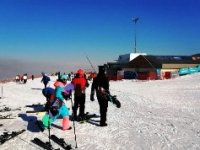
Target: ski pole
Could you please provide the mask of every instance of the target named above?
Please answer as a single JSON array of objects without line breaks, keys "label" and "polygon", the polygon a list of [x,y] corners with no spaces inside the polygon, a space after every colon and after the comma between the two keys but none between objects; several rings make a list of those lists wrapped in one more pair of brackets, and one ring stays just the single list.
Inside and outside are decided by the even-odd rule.
[{"label": "ski pole", "polygon": [[49,104],[48,112],[48,116],[49,114],[48,119],[48,125],[49,139],[49,146],[51,146],[50,133],[50,106],[51,108],[50,104],[50,100],[51,99],[47,98],[47,104],[49,102],[48,106]]},{"label": "ski pole", "polygon": [[49,111],[49,115],[48,122],[48,126],[49,138],[49,146],[51,146],[50,133],[50,109]]},{"label": "ski pole", "polygon": [[73,110],[74,104],[73,106],[72,95],[71,98],[71,102],[72,108],[72,112],[73,116],[72,114],[73,118],[73,123],[74,131],[75,139],[76,147],[74,148],[78,148],[77,143],[76,136],[75,127],[74,114]]}]

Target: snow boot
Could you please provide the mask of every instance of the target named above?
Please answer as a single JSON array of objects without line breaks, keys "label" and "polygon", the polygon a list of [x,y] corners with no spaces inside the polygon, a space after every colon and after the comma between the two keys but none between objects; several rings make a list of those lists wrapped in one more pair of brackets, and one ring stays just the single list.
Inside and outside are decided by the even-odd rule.
[{"label": "snow boot", "polygon": [[70,128],[69,125],[69,117],[64,117],[62,121],[62,129],[64,130],[68,130]]}]

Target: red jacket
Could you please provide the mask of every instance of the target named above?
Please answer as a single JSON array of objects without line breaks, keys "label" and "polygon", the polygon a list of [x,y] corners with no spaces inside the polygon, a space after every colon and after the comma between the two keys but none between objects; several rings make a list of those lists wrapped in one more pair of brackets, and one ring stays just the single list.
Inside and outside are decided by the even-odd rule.
[{"label": "red jacket", "polygon": [[[77,89],[75,88],[79,85],[81,87],[82,93],[85,93],[86,85],[87,82],[85,78],[83,77],[75,77],[72,81],[71,83],[74,85],[74,89]],[[77,91],[75,91],[75,92],[76,92]]]}]

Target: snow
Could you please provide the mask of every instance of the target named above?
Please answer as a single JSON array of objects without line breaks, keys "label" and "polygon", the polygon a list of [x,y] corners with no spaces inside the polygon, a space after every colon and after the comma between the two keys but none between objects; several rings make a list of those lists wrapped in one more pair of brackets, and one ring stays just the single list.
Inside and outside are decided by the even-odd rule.
[{"label": "snow", "polygon": [[[160,149],[165,150],[192,150],[200,149],[200,73],[189,75],[167,80],[143,81],[132,80],[112,81],[110,83],[110,90],[112,95],[117,95],[117,97],[121,102],[122,108],[116,108],[113,104],[109,103],[108,110],[107,119],[108,127],[101,127],[88,123],[81,124],[75,121],[75,128],[78,146],[77,150],[148,150],[146,149],[156,150]],[[34,108],[26,107],[24,106],[39,103],[45,104],[45,98],[41,92],[43,85],[41,82],[41,77],[34,80],[28,80],[27,84],[17,84],[13,82],[2,84],[0,86],[3,90],[3,96],[0,100],[0,109],[6,106],[15,109],[20,107],[22,109],[9,112],[0,112],[0,115],[13,113],[11,114],[17,118],[15,119],[1,119],[0,124],[4,124],[0,128],[0,136],[5,131],[17,131],[22,129],[26,129],[26,131],[17,137],[8,141],[2,145],[0,145],[1,150],[35,150],[42,149],[30,141],[36,136],[44,141],[48,142],[48,130],[41,132],[35,124],[34,122],[41,119],[42,115],[34,113],[25,114],[27,110],[31,110]],[[62,138],[75,149],[75,142],[74,129],[65,131],[61,130],[61,119],[58,119],[51,128],[51,133],[56,135],[61,138]],[[91,87],[88,87],[86,95],[86,112],[95,113],[99,116],[99,106],[97,100],[93,102],[89,101]],[[51,81],[49,86],[53,87],[53,84],[57,77],[51,77]],[[71,102],[67,100],[67,104],[71,112]],[[92,118],[92,120],[99,124],[99,118]],[[60,148],[58,145],[52,142],[53,148]],[[71,126],[73,127],[73,122],[71,122]]]}]

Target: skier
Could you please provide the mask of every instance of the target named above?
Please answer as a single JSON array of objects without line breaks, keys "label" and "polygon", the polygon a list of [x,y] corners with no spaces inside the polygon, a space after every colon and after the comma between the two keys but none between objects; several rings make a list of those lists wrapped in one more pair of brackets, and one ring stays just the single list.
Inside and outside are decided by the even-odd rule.
[{"label": "skier", "polygon": [[50,80],[50,78],[46,75],[48,74],[42,74],[43,76],[42,80],[40,81],[43,82],[45,88],[46,88],[48,83]]},{"label": "skier", "polygon": [[[85,93],[86,87],[90,86],[89,85],[85,77],[84,78],[84,73],[82,69],[80,69],[78,70],[77,71],[76,77],[72,80],[71,84],[72,83],[74,86],[74,106],[73,110],[74,116],[74,120],[81,121],[85,120],[84,119],[85,111],[85,101],[86,97]],[[79,116],[77,119],[77,110],[80,105]]]},{"label": "skier", "polygon": [[19,74],[18,76],[17,74],[15,78],[16,82],[17,84],[20,80]]},{"label": "skier", "polygon": [[25,84],[27,81],[27,74],[23,74],[22,79],[23,77],[23,83]]},{"label": "skier", "polygon": [[99,66],[99,74],[98,72],[97,77],[94,78],[93,81],[92,85],[91,90],[90,100],[93,101],[94,101],[94,93],[96,90],[96,94],[100,108],[100,126],[107,126],[106,119],[107,121],[107,114],[108,100],[106,94],[110,93],[109,90],[109,81],[105,74],[105,68],[103,66]]},{"label": "skier", "polygon": [[68,76],[66,75],[62,75],[61,74],[60,79],[59,79],[54,83],[55,89],[55,101],[52,106],[51,111],[51,112],[53,116],[53,121],[54,121],[60,116],[62,116],[63,120],[62,121],[62,129],[65,130],[71,129],[72,128],[68,125],[70,124],[69,119],[69,111],[64,101],[65,99],[63,95],[63,94],[67,92],[64,91],[64,86],[66,85]]}]

